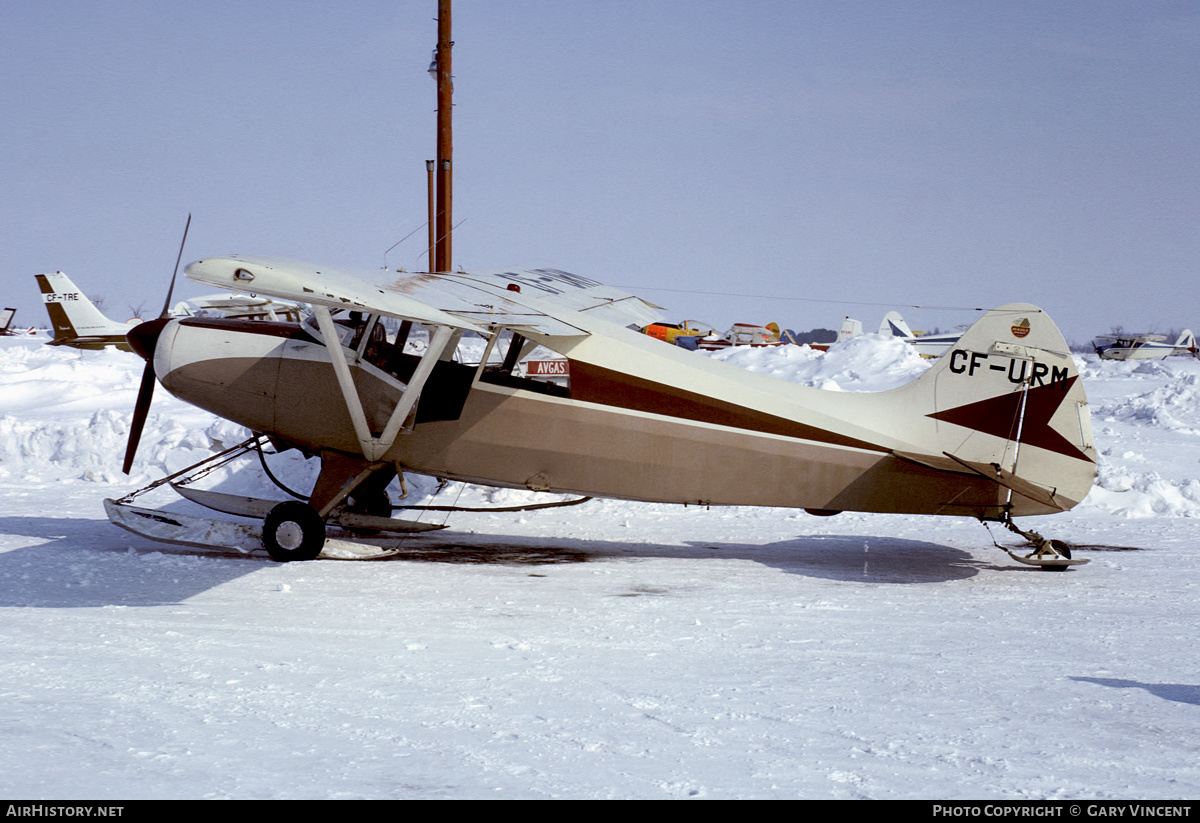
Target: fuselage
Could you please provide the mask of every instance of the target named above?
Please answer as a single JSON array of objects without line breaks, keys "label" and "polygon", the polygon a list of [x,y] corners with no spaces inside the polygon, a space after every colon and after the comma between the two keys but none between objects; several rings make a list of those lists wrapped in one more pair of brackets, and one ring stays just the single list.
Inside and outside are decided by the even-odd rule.
[{"label": "fuselage", "polygon": [[[751,373],[614,326],[602,339],[586,336],[533,342],[551,343],[569,361],[570,383],[565,388],[514,375],[493,363],[438,362],[403,433],[383,457],[403,470],[493,485],[636,500],[694,504],[777,506],[827,511],[843,510],[991,516],[1006,504],[1007,491],[982,477],[944,472],[896,455],[931,450],[926,441],[947,424],[910,409],[916,398],[902,390],[871,395],[822,392]],[[260,432],[270,433],[305,450],[362,453],[324,343],[294,324],[186,319],[167,323],[155,351],[155,370],[165,388],[182,399]],[[404,392],[418,356],[397,349],[363,357],[347,346],[354,383],[372,432],[379,432]],[[1015,515],[1059,510],[1021,498],[1010,506]],[[637,367],[632,373],[604,366],[614,347]],[[1081,499],[1087,488],[1061,490],[1071,501]]]},{"label": "fuselage", "polygon": [[1172,355],[1188,353],[1186,349],[1155,341],[1119,340],[1113,343],[1097,346],[1097,353],[1101,359],[1116,360],[1139,360],[1162,359]]}]

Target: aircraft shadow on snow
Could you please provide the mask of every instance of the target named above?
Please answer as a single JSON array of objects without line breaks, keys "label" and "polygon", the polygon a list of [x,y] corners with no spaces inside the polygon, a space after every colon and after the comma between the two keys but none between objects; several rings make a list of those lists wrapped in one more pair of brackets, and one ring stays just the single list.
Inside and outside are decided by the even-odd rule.
[{"label": "aircraft shadow on snow", "polygon": [[547,538],[457,533],[448,530],[409,538],[403,552],[384,561],[514,565],[543,565],[659,558],[707,560],[720,559],[742,559],[768,565],[792,574],[838,580],[900,583],[937,582],[973,576],[982,565],[964,551],[921,541],[855,536],[812,536],[763,545],[738,543],[690,542],[682,545],[559,538]]},{"label": "aircraft shadow on snow", "polygon": [[903,584],[943,582],[968,578],[984,569],[1020,573],[1040,571],[1032,567],[1015,567],[1003,561],[998,565],[978,560],[965,550],[929,542],[888,537],[853,535],[809,535],[767,544],[692,541],[682,545],[555,538],[543,538],[457,533],[448,530],[410,538],[406,551],[385,561],[537,565],[626,559],[681,558],[701,560],[724,559],[748,560],[801,576],[848,582]]},{"label": "aircraft shadow on snow", "polygon": [[246,556],[233,552],[217,552],[156,543],[112,526],[106,519],[86,520],[71,518],[0,516],[0,534],[22,535],[47,540],[44,544],[0,553],[0,607],[91,608],[109,605],[132,606],[157,606],[175,604],[269,565],[266,554]]},{"label": "aircraft shadow on snow", "polygon": [[1133,680],[1079,676],[1073,676],[1068,679],[1079,682],[1085,682],[1116,689],[1137,688],[1143,689],[1152,695],[1164,700],[1194,705],[1200,705],[1200,685],[1186,684],[1154,683],[1146,683]]},{"label": "aircraft shadow on snow", "polygon": [[[404,552],[376,563],[441,563],[537,567],[586,562],[608,562],[657,558],[750,560],[797,576],[875,584],[937,583],[971,577],[983,569],[1022,571],[980,562],[963,550],[923,541],[888,538],[826,535],[802,537],[763,545],[695,541],[684,545],[493,535],[447,531],[404,538]],[[0,554],[0,607],[91,608],[108,605],[154,606],[175,604],[273,564],[263,552],[250,555],[158,543],[120,530],[101,520],[0,516],[0,532],[44,539],[46,543]]]}]

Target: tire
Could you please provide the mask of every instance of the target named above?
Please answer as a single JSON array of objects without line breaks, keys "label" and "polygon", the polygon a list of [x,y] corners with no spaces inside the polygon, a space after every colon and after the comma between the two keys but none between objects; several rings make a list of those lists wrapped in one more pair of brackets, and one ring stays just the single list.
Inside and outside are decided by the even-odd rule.
[{"label": "tire", "polygon": [[295,501],[279,503],[270,511],[264,521],[262,535],[263,544],[271,558],[278,562],[305,561],[314,559],[320,554],[325,542],[325,524],[317,511],[307,504]]}]

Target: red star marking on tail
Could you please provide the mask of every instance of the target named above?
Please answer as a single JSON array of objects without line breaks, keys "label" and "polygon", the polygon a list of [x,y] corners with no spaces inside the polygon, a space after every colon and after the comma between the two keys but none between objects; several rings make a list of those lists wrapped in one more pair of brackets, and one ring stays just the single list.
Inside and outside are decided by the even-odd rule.
[{"label": "red star marking on tail", "polygon": [[[1067,396],[1072,385],[1079,378],[1076,374],[1065,381],[1040,386],[1027,391],[1024,422],[1021,432],[1021,442],[1070,457],[1093,462],[1086,454],[1049,425],[1050,420]],[[926,416],[1005,439],[1016,439],[1022,392],[1014,392],[989,398],[931,414]]]}]

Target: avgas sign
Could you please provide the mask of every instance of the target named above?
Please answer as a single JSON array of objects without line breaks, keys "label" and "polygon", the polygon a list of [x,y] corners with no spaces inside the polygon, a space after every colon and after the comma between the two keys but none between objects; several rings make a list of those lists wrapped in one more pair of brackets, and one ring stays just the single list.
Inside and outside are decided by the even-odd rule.
[{"label": "avgas sign", "polygon": [[552,360],[531,360],[526,363],[526,376],[531,377],[569,377],[569,361],[562,359]]}]

